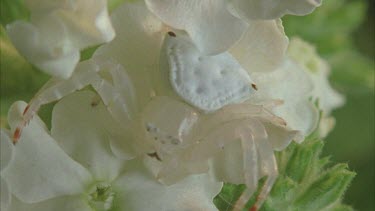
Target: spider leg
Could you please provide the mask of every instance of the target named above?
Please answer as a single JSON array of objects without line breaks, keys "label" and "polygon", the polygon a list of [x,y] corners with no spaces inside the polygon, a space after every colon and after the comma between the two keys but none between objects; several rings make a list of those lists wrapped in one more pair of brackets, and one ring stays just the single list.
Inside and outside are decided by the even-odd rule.
[{"label": "spider leg", "polygon": [[258,179],[258,152],[257,152],[255,140],[250,128],[244,127],[237,130],[240,134],[243,153],[243,164],[244,176],[246,188],[234,205],[233,207],[233,211],[241,211],[255,191],[257,187]]},{"label": "spider leg", "polygon": [[28,123],[38,111],[41,106],[58,100],[69,94],[86,86],[99,78],[92,69],[85,69],[81,71],[77,71],[70,79],[66,80],[54,78],[50,79],[38,92],[32,99],[28,105],[25,109],[23,113],[23,119],[19,126],[16,129],[13,136],[13,143],[16,144],[21,136],[22,130]]},{"label": "spider leg", "polygon": [[92,80],[91,85],[100,96],[113,118],[119,122],[124,126],[128,126],[131,124],[126,124],[133,118],[137,112],[136,98],[133,85],[129,77],[123,67],[117,63],[111,60],[105,61],[96,59],[100,61],[95,61],[102,70],[99,72],[104,74],[108,73],[108,77],[110,77],[110,82],[104,79],[97,74],[97,80]]},{"label": "spider leg", "polygon": [[267,142],[258,142],[258,149],[261,160],[262,171],[261,174],[267,176],[267,178],[259,194],[255,203],[251,209],[251,211],[255,211],[262,206],[262,205],[266,199],[270,192],[276,180],[278,175],[278,171],[277,164],[272,147],[269,142],[265,141]]},{"label": "spider leg", "polygon": [[[245,126],[238,128],[238,133],[240,134],[243,153],[243,169],[245,176],[245,183],[247,187],[235,204],[233,210],[236,211],[242,210],[256,189],[258,185],[258,179],[265,175],[271,175],[269,168],[270,167],[269,160],[269,156],[273,157],[273,152],[271,146],[267,140],[268,137],[266,129],[261,121],[257,119],[253,119],[247,121]],[[270,189],[273,185],[273,181],[269,181],[267,180],[265,186]],[[260,193],[262,198],[266,198],[268,192],[268,189]],[[271,177],[269,176],[269,180]]]},{"label": "spider leg", "polygon": [[242,104],[235,104],[229,105],[221,109],[214,113],[208,115],[204,119],[200,121],[199,129],[199,134],[202,134],[203,138],[212,128],[217,127],[227,122],[239,120],[249,119],[253,119],[258,118],[263,119],[277,125],[286,126],[286,122],[281,118],[275,115],[265,107],[262,105],[256,105],[248,103]]}]

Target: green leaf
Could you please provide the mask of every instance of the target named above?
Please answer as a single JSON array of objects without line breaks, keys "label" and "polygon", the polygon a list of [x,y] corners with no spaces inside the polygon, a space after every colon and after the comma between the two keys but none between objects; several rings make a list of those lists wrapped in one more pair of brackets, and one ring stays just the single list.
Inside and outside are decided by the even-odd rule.
[{"label": "green leaf", "polygon": [[321,210],[325,208],[328,208],[335,203],[340,200],[346,189],[354,177],[355,173],[348,171],[346,164],[338,164],[319,177],[314,183],[310,185],[306,191],[297,199],[294,205],[300,210]]}]

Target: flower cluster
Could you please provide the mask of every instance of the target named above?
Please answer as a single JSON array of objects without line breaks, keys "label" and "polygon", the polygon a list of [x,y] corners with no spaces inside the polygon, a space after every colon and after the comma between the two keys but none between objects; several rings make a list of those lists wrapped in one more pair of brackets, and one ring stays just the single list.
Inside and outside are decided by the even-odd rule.
[{"label": "flower cluster", "polygon": [[[284,32],[280,18],[286,14],[305,15],[321,3],[313,0],[289,0],[281,2],[276,0],[151,0],[125,1],[108,17],[106,1],[68,0],[61,1],[27,0],[27,4],[31,12],[31,22],[14,22],[7,27],[11,40],[22,55],[39,68],[53,76],[27,106],[24,102],[15,102],[9,111],[8,120],[12,130],[1,130],[1,210],[8,210],[193,210],[217,210],[212,199],[219,193],[224,182],[246,185],[246,189],[233,207],[240,211],[257,188],[259,179],[266,176],[266,180],[253,207],[253,211],[261,206],[273,186],[278,174],[274,151],[281,151],[292,141],[300,142],[320,125],[320,135],[325,136],[335,124],[329,112],[343,103],[343,98],[331,88],[328,82],[328,66],[316,54],[313,47],[295,37],[290,43]],[[52,126],[50,131],[36,114],[41,105],[57,101],[52,114]],[[87,47],[103,43],[89,60],[79,62],[79,51]]]}]

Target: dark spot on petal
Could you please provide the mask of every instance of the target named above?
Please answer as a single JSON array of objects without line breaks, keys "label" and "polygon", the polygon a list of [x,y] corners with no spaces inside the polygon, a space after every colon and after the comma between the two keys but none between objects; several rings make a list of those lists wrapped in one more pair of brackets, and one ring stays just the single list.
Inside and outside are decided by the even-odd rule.
[{"label": "dark spot on petal", "polygon": [[162,161],[158,154],[156,153],[158,152],[153,152],[155,153],[148,153],[147,155],[158,160],[158,161]]},{"label": "dark spot on petal", "polygon": [[174,32],[170,31],[168,33],[169,36],[176,37],[176,34]]},{"label": "dark spot on petal", "polygon": [[93,98],[91,102],[91,106],[94,107],[98,106],[100,102],[100,98],[94,97],[96,98]]},{"label": "dark spot on petal", "polygon": [[256,90],[258,90],[257,86],[255,84],[251,84],[252,88]]}]

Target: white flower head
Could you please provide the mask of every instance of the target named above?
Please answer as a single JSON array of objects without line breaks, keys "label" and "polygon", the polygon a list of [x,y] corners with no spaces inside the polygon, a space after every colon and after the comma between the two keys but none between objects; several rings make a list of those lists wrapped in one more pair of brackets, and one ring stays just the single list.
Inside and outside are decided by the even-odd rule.
[{"label": "white flower head", "polygon": [[288,55],[296,62],[302,66],[307,74],[309,75],[313,82],[314,86],[312,93],[313,100],[319,100],[319,108],[323,110],[324,115],[329,115],[331,111],[343,105],[345,100],[344,101],[344,97],[331,87],[329,81],[330,69],[329,64],[320,57],[316,51],[314,46],[298,38],[294,37],[291,41],[288,51]]},{"label": "white flower head", "polygon": [[[276,100],[280,101],[280,105],[274,106],[272,110],[279,116],[284,119],[288,127],[301,132],[305,136],[309,135],[316,127],[318,122],[319,116],[318,110],[309,98],[314,87],[311,79],[301,66],[289,59],[286,59],[281,67],[273,72],[265,73],[255,73],[252,75],[258,87],[258,91],[250,99],[250,101],[256,104],[263,104],[269,102],[272,100]],[[303,141],[303,136],[302,136],[299,141]]]},{"label": "white flower head", "polygon": [[325,137],[333,128],[335,124],[335,119],[330,116],[331,112],[335,109],[342,106],[344,104],[345,100],[344,96],[339,93],[331,87],[329,80],[330,70],[329,64],[320,57],[317,53],[315,47],[304,41],[298,38],[293,38],[289,47],[288,51],[288,55],[297,63],[298,63],[309,76],[313,84],[313,89],[310,95],[313,101],[318,101],[318,106],[322,111],[322,115],[321,120],[319,124],[319,132],[322,137]]},{"label": "white flower head", "polygon": [[7,167],[9,163],[13,158],[14,153],[13,152],[13,145],[10,138],[10,132],[5,129],[1,129],[0,132],[0,146],[1,154],[0,162],[1,160],[0,169],[0,184],[1,190],[0,194],[1,198],[0,205],[1,205],[0,209],[3,210],[7,211],[12,199],[11,194],[9,190],[8,184],[4,181],[1,175],[1,172]]},{"label": "white flower head", "polygon": [[[28,126],[24,128],[23,135],[20,141],[14,148],[14,157],[0,174],[9,186],[9,190],[14,196],[8,210],[29,211],[69,210],[76,211],[93,210],[108,210],[115,208],[122,210],[217,210],[212,202],[213,198],[221,189],[222,183],[213,181],[208,175],[196,175],[188,177],[182,181],[170,186],[161,185],[138,160],[128,161],[118,158],[112,153],[109,141],[116,138],[121,139],[116,131],[112,131],[102,127],[111,123],[106,120],[111,118],[102,103],[92,104],[93,100],[97,100],[94,93],[89,91],[83,91],[69,96],[60,101],[54,109],[51,135],[37,116],[32,120]],[[12,106],[9,116],[9,120],[12,130],[22,118],[22,113],[26,104],[18,101]],[[104,122],[97,121],[95,114],[99,116]],[[67,119],[71,120],[68,125],[63,123]],[[81,124],[83,120],[88,124]]]},{"label": "white flower head", "polygon": [[30,22],[22,21],[17,21],[7,26],[7,31],[11,40],[19,52],[28,60],[37,67],[48,74],[62,78],[69,78],[80,58],[80,50],[85,48],[103,43],[108,42],[114,38],[115,34],[111,24],[107,9],[107,0],[26,0],[26,4],[30,10],[31,14],[31,18]]}]

